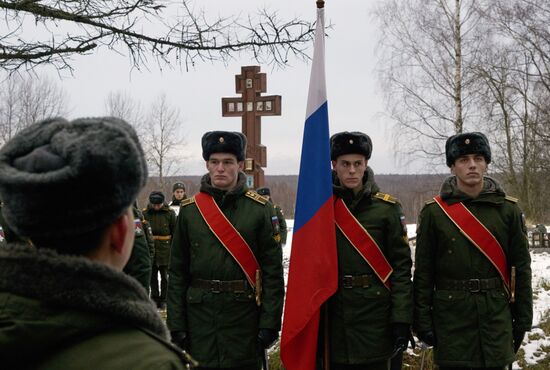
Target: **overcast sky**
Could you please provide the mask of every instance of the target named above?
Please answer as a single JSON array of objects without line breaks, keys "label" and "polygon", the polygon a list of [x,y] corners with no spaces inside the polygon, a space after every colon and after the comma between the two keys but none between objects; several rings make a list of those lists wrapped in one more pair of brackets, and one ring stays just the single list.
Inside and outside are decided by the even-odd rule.
[{"label": "overcast sky", "polygon": [[[182,162],[185,174],[201,174],[206,171],[201,155],[200,138],[204,132],[212,130],[226,130],[241,131],[241,118],[221,118],[221,96],[236,96],[234,89],[234,75],[239,74],[241,65],[257,64],[246,55],[227,65],[204,63],[187,72],[179,69],[160,71],[154,63],[148,71],[132,70],[128,57],[103,50],[94,54],[75,58],[74,76],[64,76],[61,81],[70,98],[72,108],[71,117],[103,115],[105,98],[112,91],[125,91],[146,106],[161,93],[166,93],[169,102],[181,109],[187,143],[182,154],[186,159]],[[370,18],[369,8],[375,1],[353,0],[326,0],[326,24],[332,23],[333,27],[326,42],[326,70],[330,128],[331,134],[341,131],[364,131],[373,138],[374,148],[370,164],[376,173],[411,173],[411,168],[399,166],[392,152],[391,131],[382,118],[384,108],[375,69],[377,34],[376,23]],[[267,146],[268,164],[266,174],[298,174],[310,65],[293,59],[290,67],[283,70],[273,70],[267,65],[261,65],[262,72],[267,72],[267,94],[282,94],[282,116],[262,117],[262,143]],[[238,13],[245,15],[262,7],[262,0],[201,0],[194,2],[211,15],[227,16]],[[263,0],[269,9],[280,9],[280,16],[295,17],[315,21],[316,13],[315,0]]]}]

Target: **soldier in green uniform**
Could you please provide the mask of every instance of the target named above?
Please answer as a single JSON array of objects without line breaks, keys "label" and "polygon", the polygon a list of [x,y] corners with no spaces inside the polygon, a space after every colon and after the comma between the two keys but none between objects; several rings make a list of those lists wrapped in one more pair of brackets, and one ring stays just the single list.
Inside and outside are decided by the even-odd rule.
[{"label": "soldier in green uniform", "polygon": [[[151,283],[151,297],[157,304],[158,308],[162,309],[166,309],[166,296],[168,281],[168,269],[170,258],[170,246],[176,223],[176,214],[165,202],[164,194],[158,191],[153,191],[149,196],[149,203],[147,207],[144,211],[144,216],[152,231],[155,248],[154,261],[152,268]],[[160,294],[159,287],[158,277],[159,273],[161,278],[160,285]]]},{"label": "soldier in green uniform", "polygon": [[[272,217],[276,217],[272,206],[266,199],[247,188],[245,176],[242,172],[246,147],[246,138],[241,133],[220,131],[206,133],[202,139],[203,156],[208,172],[202,179],[200,192],[193,197],[182,202],[172,246],[168,295],[168,315],[167,322],[174,342],[190,351],[204,369],[228,369],[255,370],[260,368],[260,354],[277,339],[281,323],[284,289],[282,254],[277,227],[272,222]],[[220,222],[224,225],[222,229],[231,235],[240,235],[228,241],[218,227]],[[250,277],[250,265],[257,269]],[[242,255],[252,257],[246,260]]]},{"label": "soldier in green uniform", "polygon": [[132,204],[147,180],[146,160],[134,129],[124,121],[111,117],[78,119],[73,121],[57,118],[36,123],[18,133],[0,149],[0,196],[5,202],[1,210],[5,219],[16,234],[28,238],[33,245],[11,244],[0,249],[0,368],[5,369],[29,369],[50,370],[67,369],[94,370],[186,369],[181,351],[169,341],[168,332],[156,309],[139,283],[122,272],[132,250],[135,232]]},{"label": "soldier in green uniform", "polygon": [[154,250],[153,240],[150,227],[146,222],[142,213],[137,206],[137,203],[134,203],[133,210],[135,229],[135,235],[134,246],[130,258],[123,271],[138,280],[143,287],[149,292],[150,286],[152,266],[152,259],[151,250]]},{"label": "soldier in green uniform", "polygon": [[272,204],[276,213],[278,221],[280,232],[281,239],[281,243],[283,246],[286,244],[287,236],[287,226],[284,214],[280,206],[274,203],[271,198],[270,189],[267,187],[261,187],[256,190],[257,193],[263,196],[269,200]]},{"label": "soldier in green uniform", "polygon": [[186,199],[187,199],[186,190],[185,184],[182,182],[177,182],[173,184],[172,191],[173,191],[171,204],[169,204],[171,208],[176,214],[177,216],[179,213],[179,209],[182,201]]},{"label": "soldier in green uniform", "polygon": [[414,279],[414,298],[415,330],[419,338],[427,344],[434,346],[435,363],[442,369],[502,369],[513,361],[526,331],[530,330],[532,322],[532,298],[530,257],[522,213],[516,204],[517,199],[507,196],[496,180],[484,175],[492,158],[488,139],[481,132],[452,135],[446,142],[446,161],[453,175],[444,181],[439,196],[428,202],[422,210],[418,221]]},{"label": "soldier in green uniform", "polygon": [[[340,214],[335,206],[339,285],[337,292],[328,300],[328,310],[331,369],[338,370],[359,369],[388,370],[391,357],[400,355],[406,348],[411,337],[412,307],[411,256],[401,206],[395,198],[380,192],[368,163],[372,150],[372,141],[366,134],[359,132],[341,132],[332,136],[330,141],[333,172],[333,191],[336,203],[343,201],[353,222],[340,221]],[[361,236],[370,235],[372,249],[365,253],[349,234],[348,227],[356,227],[360,224]],[[385,264],[379,264],[373,258],[377,255],[385,260]],[[389,273],[379,276],[384,267]],[[374,248],[379,254],[374,253]]]}]

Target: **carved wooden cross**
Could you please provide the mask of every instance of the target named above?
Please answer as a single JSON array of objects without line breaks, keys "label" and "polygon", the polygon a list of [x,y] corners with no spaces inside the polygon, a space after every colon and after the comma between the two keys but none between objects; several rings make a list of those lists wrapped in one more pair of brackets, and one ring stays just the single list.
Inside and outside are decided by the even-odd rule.
[{"label": "carved wooden cross", "polygon": [[268,116],[281,115],[281,95],[262,96],[261,93],[266,93],[266,73],[260,73],[260,66],[243,66],[241,69],[241,74],[235,76],[236,88],[236,92],[241,94],[241,97],[226,97],[222,98],[222,117],[242,117],[242,132],[246,136],[248,141],[245,164],[245,172],[248,176],[248,187],[255,188],[264,186],[264,172],[262,168],[267,166],[267,158],[266,147],[261,144],[261,116]]}]

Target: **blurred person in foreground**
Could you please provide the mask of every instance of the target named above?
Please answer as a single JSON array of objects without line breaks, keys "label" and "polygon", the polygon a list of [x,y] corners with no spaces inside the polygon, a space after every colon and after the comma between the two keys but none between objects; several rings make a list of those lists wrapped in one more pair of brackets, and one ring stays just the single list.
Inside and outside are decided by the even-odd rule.
[{"label": "blurred person in foreground", "polygon": [[156,368],[185,369],[182,352],[170,343],[168,333],[153,304],[140,283],[121,272],[131,253],[135,232],[132,204],[147,179],[147,170],[142,148],[132,127],[122,120],[107,117],[77,119],[71,122],[58,118],[36,123],[21,131],[0,149],[0,197],[5,201],[2,211],[6,221],[16,234],[28,239],[31,244],[6,246],[0,250],[0,358],[2,369],[151,369]]}]

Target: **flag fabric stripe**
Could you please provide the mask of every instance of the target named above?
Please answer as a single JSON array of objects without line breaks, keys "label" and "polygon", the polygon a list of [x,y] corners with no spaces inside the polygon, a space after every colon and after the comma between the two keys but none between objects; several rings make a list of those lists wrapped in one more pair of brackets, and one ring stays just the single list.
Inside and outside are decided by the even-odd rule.
[{"label": "flag fabric stripe", "polygon": [[330,163],[329,131],[324,62],[324,9],[317,9],[317,24],[315,37],[314,54],[310,81],[299,177],[295,219],[281,342],[281,358],[286,370],[314,370],[315,366],[321,305],[336,291],[338,285],[337,276],[337,260],[334,218],[334,204],[332,194],[332,181]]}]

